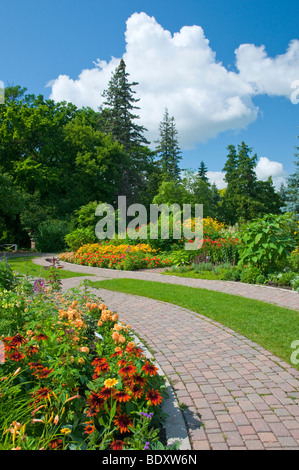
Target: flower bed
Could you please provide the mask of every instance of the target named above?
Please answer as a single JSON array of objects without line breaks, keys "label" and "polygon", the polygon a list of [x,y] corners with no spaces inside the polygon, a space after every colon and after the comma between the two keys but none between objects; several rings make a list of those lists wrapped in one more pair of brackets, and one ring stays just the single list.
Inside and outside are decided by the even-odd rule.
[{"label": "flower bed", "polygon": [[115,248],[110,245],[102,252],[93,251],[92,247],[90,252],[88,247],[83,247],[74,253],[61,253],[59,256],[60,260],[82,265],[94,267],[124,270],[133,270],[166,267],[171,265],[171,260],[167,258],[153,254],[143,252],[139,250],[133,250],[137,247],[131,247],[132,251],[128,250],[128,245],[126,245],[127,249],[126,252],[119,251],[121,252],[108,251],[108,247]]},{"label": "flower bed", "polygon": [[0,450],[19,449],[25,450],[50,449],[126,449],[141,450],[145,448],[155,449],[158,442],[159,427],[161,423],[161,408],[165,387],[164,378],[157,374],[157,369],[152,361],[146,358],[142,350],[135,345],[129,325],[122,323],[117,315],[96,298],[84,296],[78,290],[63,294],[51,292],[43,283],[35,284],[35,293],[28,295],[15,291],[1,290],[0,309],[11,322],[0,324],[0,338],[5,349],[5,358],[0,367]]}]

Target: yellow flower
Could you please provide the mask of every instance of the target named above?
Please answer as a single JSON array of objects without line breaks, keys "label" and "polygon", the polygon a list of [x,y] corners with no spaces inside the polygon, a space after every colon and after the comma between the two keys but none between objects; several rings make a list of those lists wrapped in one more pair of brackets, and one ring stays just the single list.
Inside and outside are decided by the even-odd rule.
[{"label": "yellow flower", "polygon": [[111,388],[116,385],[119,381],[117,379],[113,378],[111,379],[107,379],[104,383],[105,388]]},{"label": "yellow flower", "polygon": [[59,431],[63,434],[66,434],[71,433],[71,430],[68,428],[63,428]]},{"label": "yellow flower", "polygon": [[81,347],[80,350],[81,352],[88,353],[89,352],[89,348],[87,347]]}]

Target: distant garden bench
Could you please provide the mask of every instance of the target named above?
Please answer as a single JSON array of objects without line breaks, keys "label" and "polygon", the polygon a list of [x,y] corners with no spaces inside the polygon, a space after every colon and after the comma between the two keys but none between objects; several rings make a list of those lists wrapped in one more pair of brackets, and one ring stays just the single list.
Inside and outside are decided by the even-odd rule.
[{"label": "distant garden bench", "polygon": [[17,250],[17,245],[15,244],[0,244],[0,263],[5,262],[7,266],[8,263],[7,262],[6,252],[10,252],[12,251],[16,252]]},{"label": "distant garden bench", "polygon": [[7,252],[13,251],[17,251],[18,246],[16,245],[18,244],[0,244],[0,252],[2,251],[4,252],[9,251]]}]

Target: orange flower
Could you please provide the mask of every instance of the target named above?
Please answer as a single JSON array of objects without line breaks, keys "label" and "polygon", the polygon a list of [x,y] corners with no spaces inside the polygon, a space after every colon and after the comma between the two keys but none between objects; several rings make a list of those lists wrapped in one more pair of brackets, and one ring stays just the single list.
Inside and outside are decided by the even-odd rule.
[{"label": "orange flower", "polygon": [[152,364],[147,361],[146,362],[142,368],[140,369],[142,370],[148,375],[153,376],[151,375],[156,375],[158,371],[158,368]]},{"label": "orange flower", "polygon": [[158,391],[152,389],[147,392],[146,397],[147,400],[150,404],[155,406],[161,403],[162,401],[162,397]]},{"label": "orange flower", "polygon": [[16,351],[12,352],[9,356],[9,357],[12,361],[16,361],[16,362],[20,361],[25,358],[25,355],[19,352],[19,351]]},{"label": "orange flower", "polygon": [[132,364],[128,364],[128,365],[123,367],[119,370],[119,374],[125,377],[129,377],[133,375],[133,374],[137,372],[137,367]]},{"label": "orange flower", "polygon": [[39,341],[47,340],[48,338],[48,336],[44,334],[39,334],[35,336],[35,340],[36,339]]},{"label": "orange flower", "polygon": [[122,450],[122,449],[125,444],[125,442],[121,440],[116,440],[111,443],[111,448],[114,450]]},{"label": "orange flower", "polygon": [[38,401],[42,399],[49,399],[52,393],[52,392],[49,388],[45,387],[40,388],[40,389],[33,393],[33,397],[37,398],[36,399],[36,401]]},{"label": "orange flower", "polygon": [[85,423],[87,425],[84,428],[85,435],[86,434],[91,434],[95,431],[95,427],[92,420],[90,421],[89,421]]},{"label": "orange flower", "polygon": [[118,342],[119,338],[120,334],[119,336],[119,333],[115,332],[112,334],[112,339],[116,342]]},{"label": "orange flower", "polygon": [[18,332],[16,335],[11,338],[11,342],[13,346],[18,346],[27,342],[26,338],[21,335]]},{"label": "orange flower", "polygon": [[121,402],[126,402],[130,400],[131,398],[131,397],[127,392],[123,391],[119,391],[115,393],[115,397],[116,401]]},{"label": "orange flower", "polygon": [[122,344],[124,344],[126,342],[126,338],[122,335],[119,335],[118,341]]},{"label": "orange flower", "polygon": [[88,405],[92,407],[92,408],[96,413],[101,408],[104,403],[103,397],[102,399],[99,394],[100,393],[92,392],[88,398],[87,401]]},{"label": "orange flower", "polygon": [[119,415],[115,420],[114,418],[114,422],[118,429],[120,429],[120,431],[121,433],[126,432],[130,432],[129,426],[130,427],[132,427],[132,423],[128,415],[124,414],[123,415]]}]

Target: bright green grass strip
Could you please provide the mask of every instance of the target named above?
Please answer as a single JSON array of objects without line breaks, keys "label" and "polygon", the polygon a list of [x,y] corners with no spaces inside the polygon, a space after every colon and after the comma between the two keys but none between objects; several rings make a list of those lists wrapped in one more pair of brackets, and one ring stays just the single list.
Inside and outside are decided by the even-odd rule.
[{"label": "bright green grass strip", "polygon": [[180,272],[171,271],[167,272],[163,272],[160,274],[167,275],[173,275],[178,277],[195,278],[201,279],[216,280],[223,280],[220,276],[213,272],[209,271],[205,271],[201,273],[196,273],[192,270],[193,271],[188,271],[180,273]]},{"label": "bright green grass strip", "polygon": [[[100,288],[142,296],[174,304],[193,311],[220,323],[243,335],[298,369],[299,365],[291,364],[291,355],[294,351],[291,347],[291,343],[295,340],[299,340],[299,312],[259,301],[204,289],[164,283],[131,279],[115,279],[93,282],[89,283],[92,287]],[[179,325],[179,317],[173,320]]]},{"label": "bright green grass strip", "polygon": [[[33,256],[25,256],[23,257],[14,257],[8,258],[8,263],[15,272],[24,275],[36,277],[41,278],[48,278],[50,274],[50,271],[41,266],[37,265],[38,264],[33,263],[32,259],[37,258]],[[64,269],[60,269],[59,273],[61,279],[83,276],[86,274],[68,271]]]}]

